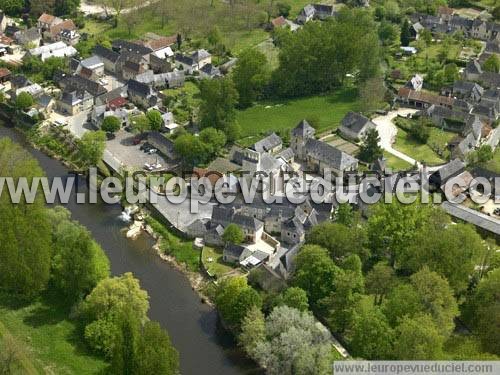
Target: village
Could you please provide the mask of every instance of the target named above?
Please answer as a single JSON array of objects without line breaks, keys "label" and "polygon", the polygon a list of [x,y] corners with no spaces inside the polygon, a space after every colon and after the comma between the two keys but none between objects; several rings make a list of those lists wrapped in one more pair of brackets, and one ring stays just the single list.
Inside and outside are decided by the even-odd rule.
[{"label": "village", "polygon": [[[119,119],[119,126],[107,140],[103,160],[115,173],[144,169],[150,172],[182,168],[170,135],[180,127],[194,128],[191,119],[180,124],[164,102],[169,89],[182,89],[187,81],[217,78],[229,73],[236,63],[235,58],[219,66],[212,65],[212,55],[204,48],[185,53],[173,52],[179,47],[180,35],[164,36],[148,33],[139,41],[113,40],[110,48],[97,44],[88,58],[79,59],[75,47],[81,37],[73,21],[42,13],[35,27],[24,30],[12,24],[3,16],[1,22],[3,59],[35,57],[44,61],[52,57],[68,58],[69,70],[55,70],[53,81],[55,87],[43,88],[22,75],[13,75],[4,67],[1,72],[3,90],[12,101],[23,92],[33,96],[34,105],[25,111],[28,116],[44,115],[42,126],[66,127],[76,138],[100,128],[107,117]],[[423,76],[417,72],[398,89],[389,114],[375,115],[372,119],[355,112],[348,112],[341,121],[335,137],[326,135],[318,139],[314,128],[304,119],[292,129],[287,148],[281,138],[270,127],[268,135],[246,149],[235,144],[226,157],[218,157],[204,168],[194,168],[197,173],[217,172],[220,176],[240,171],[264,172],[269,174],[303,170],[323,173],[324,169],[330,169],[338,176],[359,170],[358,160],[353,153],[370,129],[377,129],[381,144],[387,153],[408,162],[408,172],[422,167],[422,162],[393,149],[397,130],[393,122],[397,118],[427,118],[438,128],[457,135],[447,144],[450,162],[430,167],[440,178],[440,186],[454,176],[469,180],[485,172],[466,171],[467,155],[487,144],[494,151],[500,139],[500,131],[496,127],[500,113],[500,74],[483,70],[481,64],[500,51],[500,24],[453,15],[453,9],[440,7],[437,16],[412,15],[411,32],[417,41],[422,30],[429,30],[433,36],[461,31],[468,37],[486,42],[480,55],[468,61],[458,80],[436,92],[426,91]],[[200,238],[208,245],[224,248],[224,262],[245,266],[262,266],[266,271],[285,280],[290,270],[290,260],[303,243],[307,229],[332,217],[335,209],[330,203],[316,208],[309,202],[302,206],[262,205],[223,207],[208,205],[198,216],[189,214],[184,207],[171,207],[166,201],[158,204],[158,211],[170,224],[189,237]],[[466,206],[453,207],[444,206],[451,215],[499,235],[500,226],[493,217],[496,205],[490,204],[484,213]],[[281,16],[271,21],[272,27],[289,27],[293,30],[314,19],[323,20],[335,16],[334,6],[312,4],[305,7],[293,22]],[[159,112],[161,125],[157,130],[135,135],[130,132],[134,122],[153,110]],[[228,244],[224,247],[223,232],[231,221],[245,230],[245,245]],[[383,157],[373,164],[381,173],[389,166]]]}]

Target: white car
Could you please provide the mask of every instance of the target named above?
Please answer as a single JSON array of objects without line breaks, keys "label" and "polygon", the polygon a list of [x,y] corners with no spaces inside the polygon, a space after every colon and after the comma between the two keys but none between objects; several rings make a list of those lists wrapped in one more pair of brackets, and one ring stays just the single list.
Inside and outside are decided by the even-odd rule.
[{"label": "white car", "polygon": [[57,120],[53,120],[55,121],[53,122],[56,126],[61,127],[66,125],[66,121],[65,120],[61,120],[55,119]]},{"label": "white car", "polygon": [[149,154],[153,154],[157,152],[157,149],[153,148],[150,149],[146,152]]}]

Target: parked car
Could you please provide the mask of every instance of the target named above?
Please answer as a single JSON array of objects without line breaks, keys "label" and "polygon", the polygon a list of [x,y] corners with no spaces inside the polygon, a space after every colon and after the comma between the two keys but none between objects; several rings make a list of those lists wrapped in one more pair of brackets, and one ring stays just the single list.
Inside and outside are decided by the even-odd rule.
[{"label": "parked car", "polygon": [[153,148],[151,148],[146,152],[149,154],[153,154],[157,152],[157,149]]},{"label": "parked car", "polygon": [[145,151],[143,152],[148,152],[152,147],[149,143],[146,142],[144,143],[140,146],[140,150]]}]

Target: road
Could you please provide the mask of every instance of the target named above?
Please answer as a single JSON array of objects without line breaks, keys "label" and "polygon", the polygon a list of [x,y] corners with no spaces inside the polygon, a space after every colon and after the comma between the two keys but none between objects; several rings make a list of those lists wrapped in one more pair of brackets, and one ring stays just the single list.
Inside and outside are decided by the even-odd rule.
[{"label": "road", "polygon": [[[92,4],[85,1],[82,1],[80,5],[80,9],[82,13],[86,16],[90,15],[103,14],[113,15],[116,12],[112,8],[108,7],[107,10],[102,6],[97,4]],[[121,13],[124,14],[128,13],[132,9],[137,9],[148,6],[152,1],[144,1],[139,6],[132,8],[123,9]]]}]

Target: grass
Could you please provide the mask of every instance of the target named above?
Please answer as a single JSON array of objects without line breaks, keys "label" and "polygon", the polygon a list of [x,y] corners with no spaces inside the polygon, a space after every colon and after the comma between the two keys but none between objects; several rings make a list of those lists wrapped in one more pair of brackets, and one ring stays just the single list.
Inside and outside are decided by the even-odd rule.
[{"label": "grass", "polygon": [[481,167],[485,169],[494,173],[500,174],[500,151],[497,150],[494,155],[493,159],[485,163],[481,164]]},{"label": "grass", "polygon": [[252,107],[237,113],[237,120],[241,127],[242,131],[242,141],[245,142],[245,137],[252,137],[261,136],[271,132],[287,131],[296,126],[299,121],[306,119],[314,123],[317,127],[318,132],[336,129],[346,113],[351,110],[356,111],[359,106],[357,98],[357,93],[355,89],[350,88],[348,89],[341,89],[326,95],[316,96],[305,98],[266,102],[261,102]]},{"label": "grass", "polygon": [[387,162],[387,167],[391,168],[394,171],[401,171],[409,169],[412,165],[404,160],[401,159],[387,152],[384,152],[384,157],[386,158]]},{"label": "grass", "polygon": [[421,162],[425,162],[429,165],[436,165],[446,162],[441,158],[430,148],[428,144],[421,144],[415,141],[409,137],[407,133],[403,129],[399,128],[397,133],[396,140],[393,146],[395,149],[402,152],[416,160]]},{"label": "grass", "polygon": [[274,44],[272,40],[268,39],[256,46],[256,49],[263,53],[266,57],[270,67],[274,70],[275,69],[279,67],[279,48],[277,48]]},{"label": "grass", "polygon": [[80,333],[77,328],[75,323],[67,318],[69,313],[68,309],[46,298],[29,304],[22,304],[14,303],[12,298],[4,294],[0,294],[0,335],[4,339],[8,336],[12,337],[15,342],[20,343],[17,357],[22,369],[19,373],[88,374],[102,373],[107,366],[103,359],[92,356],[87,350]]},{"label": "grass", "polygon": [[187,269],[194,272],[199,271],[200,267],[200,251],[193,248],[193,244],[192,241],[184,240],[178,237],[170,231],[164,226],[153,218],[149,217],[145,220],[157,234],[162,236],[162,241],[160,245],[161,250],[166,254],[173,256],[178,262],[185,265]]},{"label": "grass", "polygon": [[[204,266],[209,274],[219,278],[224,275],[233,270],[233,267],[224,263],[222,251],[211,247],[205,246],[202,252],[202,261]],[[211,261],[208,260],[211,258]]]}]

